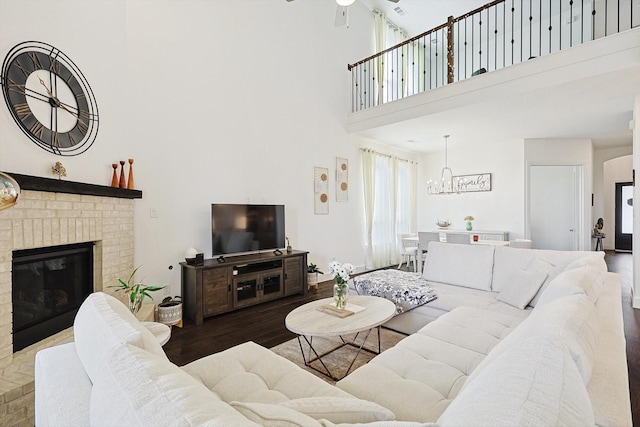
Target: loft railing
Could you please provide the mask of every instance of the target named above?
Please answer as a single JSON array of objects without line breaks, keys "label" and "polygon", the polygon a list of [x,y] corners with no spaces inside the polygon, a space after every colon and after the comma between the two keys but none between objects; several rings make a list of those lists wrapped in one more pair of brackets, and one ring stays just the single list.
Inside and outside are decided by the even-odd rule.
[{"label": "loft railing", "polygon": [[496,0],[457,18],[450,17],[447,22],[401,43],[348,66],[352,76],[352,111],[356,112],[439,87],[486,72],[495,70],[636,27],[640,24],[640,3],[633,0]]}]

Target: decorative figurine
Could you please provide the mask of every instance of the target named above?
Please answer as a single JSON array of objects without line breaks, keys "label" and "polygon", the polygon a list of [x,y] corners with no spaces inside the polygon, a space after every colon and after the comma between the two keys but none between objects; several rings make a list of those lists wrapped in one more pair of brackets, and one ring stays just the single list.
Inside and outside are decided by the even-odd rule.
[{"label": "decorative figurine", "polygon": [[596,235],[602,235],[603,223],[603,218],[598,218],[598,219],[594,227],[593,234]]},{"label": "decorative figurine", "polygon": [[61,162],[56,162],[54,166],[52,168],[52,173],[58,176],[59,180],[63,176],[67,177],[66,176],[66,170],[64,166],[63,166]]}]

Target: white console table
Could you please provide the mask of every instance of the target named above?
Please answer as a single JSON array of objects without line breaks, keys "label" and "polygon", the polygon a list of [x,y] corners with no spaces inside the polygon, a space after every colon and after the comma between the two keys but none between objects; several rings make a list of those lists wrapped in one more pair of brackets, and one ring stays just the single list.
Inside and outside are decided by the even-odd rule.
[{"label": "white console table", "polygon": [[509,241],[509,232],[507,231],[474,230],[469,231],[465,229],[461,230],[447,229],[439,229],[435,231],[440,233],[441,241],[446,240],[446,233],[466,233],[470,235],[470,240],[473,236],[477,235],[479,240],[488,240],[505,241]]}]

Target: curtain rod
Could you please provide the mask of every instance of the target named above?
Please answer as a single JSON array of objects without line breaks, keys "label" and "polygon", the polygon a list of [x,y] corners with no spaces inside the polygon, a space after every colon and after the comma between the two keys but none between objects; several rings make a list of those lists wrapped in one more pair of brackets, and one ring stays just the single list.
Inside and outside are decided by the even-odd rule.
[{"label": "curtain rod", "polygon": [[418,164],[418,162],[411,160],[402,158],[392,155],[384,154],[369,148],[360,148],[360,151],[373,153],[377,155],[389,158],[394,158],[400,161],[406,162],[409,163]]}]

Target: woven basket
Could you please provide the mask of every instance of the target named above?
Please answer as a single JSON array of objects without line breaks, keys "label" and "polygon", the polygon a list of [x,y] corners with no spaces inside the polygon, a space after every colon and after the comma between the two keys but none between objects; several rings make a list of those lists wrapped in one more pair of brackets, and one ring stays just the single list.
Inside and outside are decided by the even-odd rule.
[{"label": "woven basket", "polygon": [[168,325],[174,325],[178,323],[182,320],[182,302],[178,301],[169,301],[158,304],[158,322]]}]

